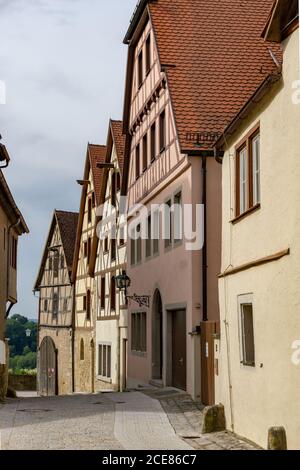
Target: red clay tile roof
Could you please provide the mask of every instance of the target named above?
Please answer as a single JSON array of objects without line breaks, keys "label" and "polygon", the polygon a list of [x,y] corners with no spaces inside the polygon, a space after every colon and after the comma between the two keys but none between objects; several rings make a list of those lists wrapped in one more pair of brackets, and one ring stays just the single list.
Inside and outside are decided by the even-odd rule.
[{"label": "red clay tile roof", "polygon": [[102,169],[97,168],[97,163],[104,163],[106,155],[106,146],[102,145],[88,144],[88,148],[90,163],[95,191],[95,196],[97,205],[99,205],[101,186],[103,171]]},{"label": "red clay tile roof", "polygon": [[122,175],[123,171],[124,163],[125,141],[125,136],[123,133],[123,121],[112,120],[110,121],[111,127],[113,140],[115,144],[119,166],[120,172]]},{"label": "red clay tile roof", "polygon": [[72,269],[73,259],[75,247],[77,226],[78,222],[78,218],[79,214],[72,212],[60,211],[56,210],[55,213],[61,236],[63,246],[68,268],[70,270]]},{"label": "red clay tile roof", "polygon": [[267,76],[275,72],[277,68],[267,48],[272,48],[279,62],[283,61],[281,50],[277,45],[264,42],[261,35],[273,4],[273,0],[160,0],[155,1],[148,0],[149,12],[156,38],[161,66],[165,66],[178,133],[181,150],[195,149],[194,140],[189,141],[188,133],[211,132],[222,132]]}]

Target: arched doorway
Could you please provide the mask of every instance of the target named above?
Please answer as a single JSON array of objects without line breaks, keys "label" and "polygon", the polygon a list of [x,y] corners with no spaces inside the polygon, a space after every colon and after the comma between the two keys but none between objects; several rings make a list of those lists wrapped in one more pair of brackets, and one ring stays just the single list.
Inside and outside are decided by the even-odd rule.
[{"label": "arched doorway", "polygon": [[162,380],[163,374],[163,311],[161,295],[159,290],[157,289],[154,294],[153,307],[152,337],[152,380]]},{"label": "arched doorway", "polygon": [[57,395],[57,353],[54,342],[51,337],[46,336],[42,341],[39,351],[39,390],[41,395],[46,396],[50,396]]}]

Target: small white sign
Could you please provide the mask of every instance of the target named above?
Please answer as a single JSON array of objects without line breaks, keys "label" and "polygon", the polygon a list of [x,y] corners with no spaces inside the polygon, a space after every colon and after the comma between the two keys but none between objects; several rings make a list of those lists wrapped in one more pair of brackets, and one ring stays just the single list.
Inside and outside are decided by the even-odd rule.
[{"label": "small white sign", "polygon": [[6,347],[4,341],[0,340],[0,364],[4,365],[5,363],[6,365]]},{"label": "small white sign", "polygon": [[206,344],[206,358],[209,358],[209,345],[207,341]]}]

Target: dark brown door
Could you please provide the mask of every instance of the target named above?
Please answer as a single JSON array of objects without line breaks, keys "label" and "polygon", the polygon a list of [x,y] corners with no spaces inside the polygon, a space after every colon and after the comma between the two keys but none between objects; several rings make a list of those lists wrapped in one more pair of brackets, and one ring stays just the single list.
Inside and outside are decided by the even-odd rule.
[{"label": "dark brown door", "polygon": [[172,316],[172,386],[186,391],[186,313],[184,309],[179,311],[175,311]]},{"label": "dark brown door", "polygon": [[55,346],[53,340],[49,337],[45,337],[42,342],[40,347],[39,368],[39,389],[41,395],[46,396],[52,396],[57,394],[57,356]]},{"label": "dark brown door", "polygon": [[206,321],[208,322],[201,322],[201,400],[204,405],[213,405],[215,402],[215,382],[214,378],[215,374],[214,346],[214,335],[217,333],[219,324],[216,322]]}]

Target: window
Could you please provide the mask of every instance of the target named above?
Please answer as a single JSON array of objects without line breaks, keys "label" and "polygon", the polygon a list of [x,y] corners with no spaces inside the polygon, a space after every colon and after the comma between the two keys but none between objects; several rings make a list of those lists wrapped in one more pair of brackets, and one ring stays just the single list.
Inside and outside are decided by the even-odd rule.
[{"label": "window", "polygon": [[116,239],[113,238],[111,241],[111,261],[115,261],[116,259]]},{"label": "window", "polygon": [[87,297],[85,294],[83,297],[83,311],[86,311],[87,309]]},{"label": "window", "polygon": [[132,313],[131,318],[131,350],[138,352],[146,352],[147,348],[147,343],[146,339],[147,333],[146,316],[146,312],[139,312],[135,313]]},{"label": "window", "polygon": [[166,128],[165,130],[166,124],[165,115],[165,111],[163,111],[160,115],[160,151],[161,153],[164,149],[165,151],[166,143]]},{"label": "window", "polygon": [[84,257],[86,258],[88,254],[88,246],[86,240],[83,244]]},{"label": "window", "polygon": [[13,235],[11,239],[10,259],[10,264],[13,269],[16,269],[17,267],[17,240]]},{"label": "window", "polygon": [[47,312],[48,310],[48,299],[44,299],[44,312]]},{"label": "window", "polygon": [[116,206],[116,173],[112,173],[111,186],[111,203],[115,208]]},{"label": "window", "polygon": [[59,265],[59,252],[57,251],[55,251],[54,256],[53,263],[54,277],[58,277]]},{"label": "window", "polygon": [[52,258],[53,257],[49,256],[49,269],[51,272],[52,268]]},{"label": "window", "polygon": [[253,316],[253,307],[252,303],[240,303],[241,327],[241,331],[242,353],[242,361],[243,365],[255,367],[255,356],[254,339]]},{"label": "window", "polygon": [[119,171],[116,175],[116,192],[119,192],[121,188],[121,179]]},{"label": "window", "polygon": [[155,210],[153,213],[153,221],[152,225],[153,225],[152,229],[153,247],[153,255],[155,255],[159,253],[159,246],[160,230],[159,225],[160,218],[160,214],[159,210]]},{"label": "window", "polygon": [[101,298],[101,304],[100,302],[101,309],[104,309],[105,307],[105,276],[104,276],[102,277],[101,278],[101,294],[100,292]]},{"label": "window", "polygon": [[164,210],[164,232],[165,248],[171,247],[172,243],[172,215],[171,204],[171,200],[169,200],[165,203]]},{"label": "window", "polygon": [[62,253],[60,260],[60,268],[63,269],[64,269],[64,256]]},{"label": "window", "polygon": [[135,161],[136,165],[136,179],[138,179],[140,175],[140,145],[137,145],[136,148],[136,163]]},{"label": "window", "polygon": [[92,208],[95,208],[96,204],[95,197],[95,193],[93,192],[91,197],[92,201]]},{"label": "window", "polygon": [[260,136],[258,133],[252,140],[252,152],[253,174],[253,205],[256,205],[260,203]]},{"label": "window", "polygon": [[239,147],[236,154],[236,218],[249,210],[259,205],[260,201],[260,138],[259,129],[256,129],[256,131],[246,138]]},{"label": "window", "polygon": [[88,201],[88,223],[91,223],[92,219],[92,198],[89,198]]},{"label": "window", "polygon": [[90,290],[87,290],[86,301],[86,314],[87,320],[90,320],[91,316],[91,294]]},{"label": "window", "polygon": [[55,292],[53,295],[53,316],[57,316],[58,315],[59,305],[59,300],[58,293]]},{"label": "window", "polygon": [[99,344],[98,347],[98,374],[103,377],[110,378],[111,378],[111,345],[105,344]]},{"label": "window", "polygon": [[68,308],[68,300],[66,297],[64,300],[64,304],[63,308],[64,312],[67,312]]},{"label": "window", "polygon": [[105,237],[104,242],[104,252],[108,252],[108,237]]},{"label": "window", "polygon": [[91,237],[88,238],[87,247],[87,261],[89,264],[91,253]]},{"label": "window", "polygon": [[174,242],[180,242],[182,239],[183,218],[182,209],[182,194],[183,193],[179,192],[174,196]]},{"label": "window", "polygon": [[156,123],[153,123],[151,127],[151,162],[155,161],[156,157]]},{"label": "window", "polygon": [[151,39],[150,34],[149,34],[146,40],[146,58],[145,56],[146,64],[146,74],[148,74],[151,68]]},{"label": "window", "polygon": [[142,256],[142,248],[141,231],[141,226],[139,223],[136,229],[136,234],[138,238],[137,237],[136,244],[136,261],[137,263],[141,262]]},{"label": "window", "polygon": [[134,265],[136,261],[135,250],[136,244],[136,240],[133,238],[131,238],[130,244],[131,260],[131,265]]},{"label": "window", "polygon": [[150,214],[147,219],[147,231],[146,248],[146,257],[150,257],[152,253],[151,254],[152,239],[152,235],[151,218],[151,214]]},{"label": "window", "polygon": [[84,359],[84,341],[81,337],[80,346],[80,360],[83,361]]},{"label": "window", "polygon": [[143,171],[145,172],[147,170],[148,164],[148,143],[147,134],[145,134],[145,136],[143,138]]},{"label": "window", "polygon": [[143,82],[143,51],[141,50],[138,56],[138,88],[140,88]]},{"label": "window", "polygon": [[115,310],[116,306],[116,292],[115,277],[113,274],[111,277],[111,289],[110,293],[111,301],[111,310]]}]

